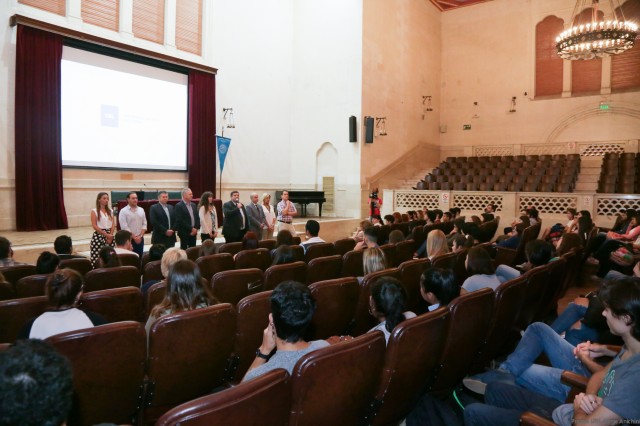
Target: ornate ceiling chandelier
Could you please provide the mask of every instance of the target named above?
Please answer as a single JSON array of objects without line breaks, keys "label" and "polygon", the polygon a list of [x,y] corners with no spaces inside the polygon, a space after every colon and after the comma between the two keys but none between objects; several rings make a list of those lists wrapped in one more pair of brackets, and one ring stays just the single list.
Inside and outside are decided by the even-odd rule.
[{"label": "ornate ceiling chandelier", "polygon": [[[625,21],[619,1],[617,12],[612,0],[608,1],[611,11],[610,19],[606,20],[599,17],[599,8],[600,0],[577,0],[570,22],[574,26],[560,34],[556,39],[557,54],[563,59],[572,60],[587,60],[621,53],[633,47],[637,33],[638,26],[634,23]],[[592,15],[590,22],[580,22],[580,13],[589,3],[592,5]],[[579,17],[576,23],[576,16]]]}]

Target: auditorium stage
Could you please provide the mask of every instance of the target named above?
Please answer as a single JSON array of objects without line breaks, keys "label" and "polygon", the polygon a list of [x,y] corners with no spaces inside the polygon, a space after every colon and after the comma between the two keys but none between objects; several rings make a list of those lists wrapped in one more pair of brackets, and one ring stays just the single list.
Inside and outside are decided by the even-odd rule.
[{"label": "auditorium stage", "polygon": [[[90,238],[93,232],[92,226],[70,228],[65,230],[40,231],[28,232],[6,231],[0,232],[0,235],[10,240],[14,251],[14,257],[16,261],[35,264],[36,259],[42,251],[53,251],[53,241],[60,235],[67,235],[72,238],[74,250],[78,253],[88,255]],[[320,237],[330,242],[353,235],[359,223],[363,219],[316,217],[310,216],[303,218],[294,218],[293,223],[298,235],[304,240],[304,227],[307,220],[313,219],[321,223]],[[149,247],[152,235],[148,232],[145,236],[145,248]],[[216,243],[224,243],[224,237],[216,238]],[[198,244],[202,243],[198,239]]]}]

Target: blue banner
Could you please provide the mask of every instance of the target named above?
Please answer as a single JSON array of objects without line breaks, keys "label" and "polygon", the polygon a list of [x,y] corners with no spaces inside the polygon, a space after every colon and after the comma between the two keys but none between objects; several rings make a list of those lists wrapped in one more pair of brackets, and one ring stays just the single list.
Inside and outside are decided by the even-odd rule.
[{"label": "blue banner", "polygon": [[221,136],[216,136],[217,142],[217,149],[219,158],[220,166],[220,170],[222,173],[224,166],[225,160],[230,146],[231,140],[230,138],[226,138]]}]

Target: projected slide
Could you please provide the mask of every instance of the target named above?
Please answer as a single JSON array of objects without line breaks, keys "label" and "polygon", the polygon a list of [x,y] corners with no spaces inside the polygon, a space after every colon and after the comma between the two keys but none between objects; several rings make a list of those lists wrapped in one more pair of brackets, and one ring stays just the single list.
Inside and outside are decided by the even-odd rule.
[{"label": "projected slide", "polygon": [[61,103],[62,109],[62,166],[73,166],[136,169],[187,170],[187,133],[188,83],[187,75],[93,53],[65,46],[63,50]]}]

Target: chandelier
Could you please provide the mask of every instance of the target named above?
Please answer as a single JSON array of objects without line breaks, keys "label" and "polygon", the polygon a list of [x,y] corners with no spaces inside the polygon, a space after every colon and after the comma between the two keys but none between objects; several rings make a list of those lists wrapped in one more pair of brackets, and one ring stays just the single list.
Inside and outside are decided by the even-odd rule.
[{"label": "chandelier", "polygon": [[[612,0],[608,1],[611,9],[612,19],[606,21],[598,16],[600,0],[577,0],[570,22],[576,25],[561,33],[556,39],[557,54],[563,59],[572,60],[587,60],[621,53],[632,48],[634,45],[638,27],[635,23],[625,21],[621,6],[616,13]],[[590,1],[592,5],[592,14],[590,22],[576,22],[575,16],[579,16],[579,11],[583,10]]]}]

